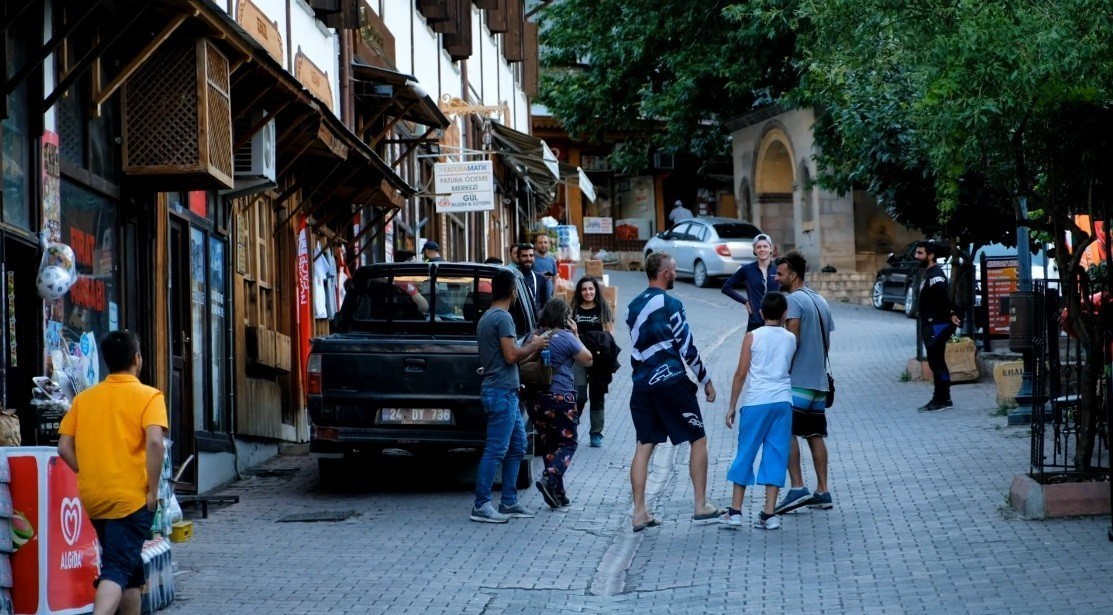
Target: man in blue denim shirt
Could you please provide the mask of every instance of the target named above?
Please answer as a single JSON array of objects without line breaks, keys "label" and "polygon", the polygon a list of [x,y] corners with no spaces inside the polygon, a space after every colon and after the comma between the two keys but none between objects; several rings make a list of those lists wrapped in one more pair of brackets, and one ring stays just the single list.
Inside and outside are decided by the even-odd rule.
[{"label": "man in blue denim shirt", "polygon": [[[776,268],[772,262],[773,244],[769,235],[759,234],[753,240],[752,245],[754,254],[757,260],[742,266],[723,284],[722,293],[747,307],[748,315],[747,332],[763,326],[764,322],[759,309],[765,294],[771,288],[776,291],[779,287],[776,281]],[[734,289],[742,287],[747,291],[744,296]]]},{"label": "man in blue denim shirt", "polygon": [[[510,517],[530,518],[534,516],[533,512],[518,503],[516,485],[520,464],[526,450],[526,438],[524,418],[519,408],[519,392],[520,384],[517,364],[549,345],[548,336],[537,336],[524,347],[517,347],[514,321],[508,310],[518,300],[515,274],[509,270],[501,270],[494,275],[491,282],[492,304],[477,323],[478,352],[483,375],[481,399],[488,420],[486,445],[478,468],[475,500],[470,519],[477,522],[506,523]],[[492,502],[492,486],[496,470],[501,462],[503,475],[501,502],[497,511]]]}]

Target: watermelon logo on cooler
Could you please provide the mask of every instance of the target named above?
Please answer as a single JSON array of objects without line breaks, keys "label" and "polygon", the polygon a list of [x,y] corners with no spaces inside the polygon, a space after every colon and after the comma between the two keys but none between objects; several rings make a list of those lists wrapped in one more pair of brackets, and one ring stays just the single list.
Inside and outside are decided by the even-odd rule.
[{"label": "watermelon logo on cooler", "polygon": [[15,549],[17,550],[34,537],[34,529],[30,522],[23,513],[15,510],[11,523],[11,534]]}]

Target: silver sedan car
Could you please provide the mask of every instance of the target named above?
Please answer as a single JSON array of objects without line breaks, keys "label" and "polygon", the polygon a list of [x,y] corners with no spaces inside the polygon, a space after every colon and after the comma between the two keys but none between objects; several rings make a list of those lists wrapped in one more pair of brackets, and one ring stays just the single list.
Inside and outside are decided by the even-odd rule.
[{"label": "silver sedan car", "polygon": [[680,221],[668,230],[658,234],[646,243],[645,254],[655,251],[662,250],[670,253],[676,262],[678,275],[690,275],[697,286],[706,287],[712,278],[732,275],[741,265],[754,261],[753,239],[762,232],[754,225],[741,220],[723,217],[699,217]]}]

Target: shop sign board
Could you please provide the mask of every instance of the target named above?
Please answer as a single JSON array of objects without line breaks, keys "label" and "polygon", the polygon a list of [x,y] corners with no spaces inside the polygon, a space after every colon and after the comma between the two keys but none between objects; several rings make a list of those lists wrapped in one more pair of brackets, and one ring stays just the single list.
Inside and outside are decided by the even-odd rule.
[{"label": "shop sign board", "polygon": [[1002,300],[1018,290],[1018,273],[1019,265],[1017,256],[1007,256],[1003,257],[985,257],[985,281],[988,299],[988,318],[990,335],[1008,336],[1010,328],[1010,318],[1008,310],[1002,310]]},{"label": "shop sign board", "polygon": [[584,234],[613,234],[613,217],[583,217],[584,230]]},{"label": "shop sign board", "polygon": [[452,163],[435,163],[435,173],[436,213],[450,213],[474,211],[490,211],[495,209],[494,179],[492,162],[488,160]]}]

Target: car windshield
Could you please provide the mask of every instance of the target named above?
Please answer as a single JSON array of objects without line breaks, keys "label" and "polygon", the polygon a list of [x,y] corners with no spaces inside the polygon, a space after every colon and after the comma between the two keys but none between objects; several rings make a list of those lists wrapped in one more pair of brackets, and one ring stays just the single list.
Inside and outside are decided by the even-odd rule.
[{"label": "car windshield", "polygon": [[760,230],[754,225],[740,222],[738,223],[722,223],[714,224],[713,227],[720,238],[725,240],[738,239],[751,239],[760,234]]}]

